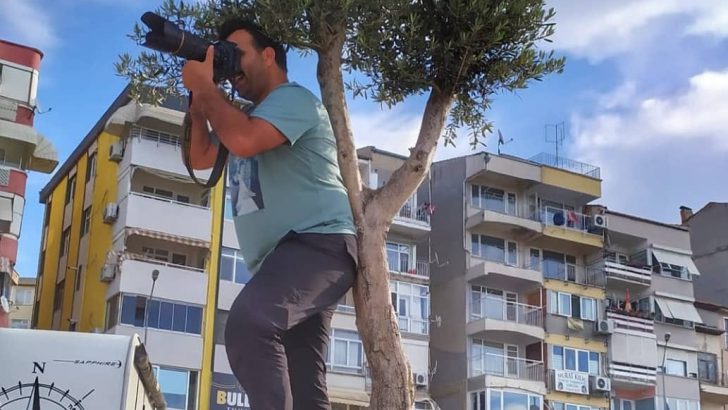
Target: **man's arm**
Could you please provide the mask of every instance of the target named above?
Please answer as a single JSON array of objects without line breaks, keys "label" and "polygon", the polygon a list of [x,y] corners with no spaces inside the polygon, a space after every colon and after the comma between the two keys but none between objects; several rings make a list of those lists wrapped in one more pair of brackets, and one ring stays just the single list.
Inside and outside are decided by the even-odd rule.
[{"label": "man's arm", "polygon": [[[186,87],[193,92],[193,104],[200,115],[208,120],[222,144],[233,154],[240,157],[251,157],[274,148],[286,142],[287,138],[269,122],[258,118],[252,118],[234,106],[221,94],[216,86],[212,81],[212,62],[214,58],[213,46],[209,46],[205,62],[188,61],[183,68],[183,80]],[[203,140],[203,153],[206,147]]]},{"label": "man's arm", "polygon": [[191,121],[190,126],[191,139],[190,146],[190,166],[194,169],[200,170],[213,168],[218,152],[218,147],[212,142],[208,131],[207,120],[199,109],[196,109],[198,105],[193,95],[193,102],[189,112]]}]

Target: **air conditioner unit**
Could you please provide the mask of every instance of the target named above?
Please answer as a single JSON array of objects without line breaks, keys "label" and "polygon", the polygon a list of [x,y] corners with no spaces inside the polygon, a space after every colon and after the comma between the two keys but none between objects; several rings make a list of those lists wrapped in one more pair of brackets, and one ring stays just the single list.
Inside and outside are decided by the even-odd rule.
[{"label": "air conditioner unit", "polygon": [[115,222],[118,216],[118,203],[111,202],[106,204],[104,211],[103,218],[104,222],[109,224]]},{"label": "air conditioner unit", "polygon": [[105,264],[102,269],[100,276],[100,280],[104,282],[112,282],[116,275],[117,264]]},{"label": "air conditioner unit", "polygon": [[592,375],[590,377],[590,390],[597,392],[611,392],[611,381],[609,377]]},{"label": "air conditioner unit", "polygon": [[613,333],[614,329],[614,322],[611,320],[599,320],[596,324],[597,328],[596,330],[598,334],[608,335]]},{"label": "air conditioner unit", "polygon": [[423,387],[428,385],[428,378],[427,374],[421,373],[413,373],[413,377],[415,386],[419,387]]},{"label": "air conditioner unit", "polygon": [[123,147],[121,142],[112,143],[109,149],[109,158],[110,160],[115,162],[119,162],[122,160],[123,156]]},{"label": "air conditioner unit", "polygon": [[592,227],[605,228],[607,227],[607,220],[606,215],[600,214],[596,214],[591,216],[591,225]]}]

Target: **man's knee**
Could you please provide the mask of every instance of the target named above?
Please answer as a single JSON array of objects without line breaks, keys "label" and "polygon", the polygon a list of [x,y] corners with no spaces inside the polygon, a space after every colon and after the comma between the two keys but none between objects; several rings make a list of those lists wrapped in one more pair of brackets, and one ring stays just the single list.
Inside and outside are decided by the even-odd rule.
[{"label": "man's knee", "polygon": [[229,313],[225,329],[225,342],[227,350],[250,352],[250,345],[259,341],[273,338],[281,332],[281,313],[275,308],[269,308],[261,309],[261,305],[256,309],[256,304],[254,298],[247,299],[243,297],[235,301]]}]

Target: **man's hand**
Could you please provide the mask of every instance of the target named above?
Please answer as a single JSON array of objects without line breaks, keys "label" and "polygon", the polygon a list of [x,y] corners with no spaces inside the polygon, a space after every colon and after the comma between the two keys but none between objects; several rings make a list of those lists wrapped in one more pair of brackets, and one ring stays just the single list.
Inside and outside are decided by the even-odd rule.
[{"label": "man's hand", "polygon": [[213,72],[214,50],[214,46],[209,46],[207,52],[205,62],[200,62],[191,60],[186,62],[182,70],[182,75],[184,86],[189,90],[194,93],[215,88],[215,84],[213,82]]}]

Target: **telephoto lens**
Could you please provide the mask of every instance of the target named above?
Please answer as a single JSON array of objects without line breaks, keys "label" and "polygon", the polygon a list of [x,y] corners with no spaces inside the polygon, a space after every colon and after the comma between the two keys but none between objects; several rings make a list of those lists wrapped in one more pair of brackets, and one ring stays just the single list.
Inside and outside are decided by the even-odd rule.
[{"label": "telephoto lens", "polygon": [[204,61],[206,56],[207,49],[211,44],[210,42],[201,38],[194,34],[179,28],[171,22],[152,12],[145,12],[141,19],[151,30],[145,34],[145,42],[142,46],[159,51],[169,53],[189,60]]}]

